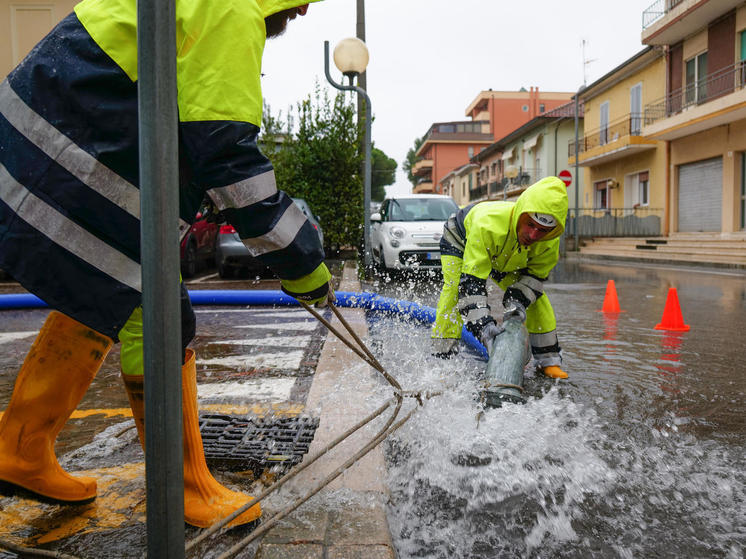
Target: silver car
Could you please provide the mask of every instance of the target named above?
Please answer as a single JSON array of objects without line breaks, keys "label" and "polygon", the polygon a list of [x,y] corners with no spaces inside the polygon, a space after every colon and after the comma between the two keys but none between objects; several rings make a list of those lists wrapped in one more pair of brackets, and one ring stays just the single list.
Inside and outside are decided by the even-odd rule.
[{"label": "silver car", "polygon": [[448,196],[431,194],[412,194],[383,200],[380,211],[371,215],[371,247],[375,264],[384,269],[407,269],[440,268],[440,253],[439,246],[444,224],[448,217],[459,209],[454,200]]},{"label": "silver car", "polygon": [[[251,255],[232,225],[224,224],[220,228],[217,236],[215,254],[215,258],[220,278],[226,278],[231,277],[235,271],[244,270],[251,272],[262,272],[267,270],[266,266]],[[292,198],[293,202],[298,206],[318,233],[320,241],[323,247],[324,239],[323,232],[317,217],[313,214],[307,202],[301,198]]]}]

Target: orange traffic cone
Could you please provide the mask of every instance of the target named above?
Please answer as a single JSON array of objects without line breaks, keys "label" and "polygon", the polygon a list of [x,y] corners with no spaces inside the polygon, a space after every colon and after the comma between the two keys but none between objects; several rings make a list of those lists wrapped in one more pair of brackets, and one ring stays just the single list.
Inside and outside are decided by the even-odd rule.
[{"label": "orange traffic cone", "polygon": [[668,293],[667,298],[661,322],[655,326],[655,329],[662,330],[684,332],[690,330],[690,326],[684,323],[678,299],[676,288],[670,287]]},{"label": "orange traffic cone", "polygon": [[609,313],[616,313],[625,312],[620,309],[620,307],[617,296],[617,292],[615,286],[614,280],[608,279],[605,297],[604,301],[603,306],[600,312]]}]

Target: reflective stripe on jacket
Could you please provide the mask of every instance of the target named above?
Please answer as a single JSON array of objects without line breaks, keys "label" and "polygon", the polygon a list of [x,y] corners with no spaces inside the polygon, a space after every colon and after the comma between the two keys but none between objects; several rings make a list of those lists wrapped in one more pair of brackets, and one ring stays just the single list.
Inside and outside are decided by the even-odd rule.
[{"label": "reflective stripe on jacket", "polygon": [[[84,0],[56,27],[0,85],[0,267],[52,307],[114,339],[141,298],[135,0]],[[180,153],[180,217],[190,224],[206,192],[242,237],[250,252],[284,279],[296,279],[314,271],[324,259],[316,232],[290,198],[276,189],[273,168],[256,146],[261,116],[260,66],[265,37],[264,16],[305,3],[297,0],[177,0],[177,65]]]}]

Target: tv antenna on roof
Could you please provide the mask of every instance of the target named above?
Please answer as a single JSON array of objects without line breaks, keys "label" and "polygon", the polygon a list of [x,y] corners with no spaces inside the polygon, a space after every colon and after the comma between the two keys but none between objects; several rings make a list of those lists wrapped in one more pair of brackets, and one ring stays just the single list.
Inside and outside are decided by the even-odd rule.
[{"label": "tv antenna on roof", "polygon": [[586,59],[586,40],[582,38],[582,56],[583,64],[582,68],[583,74],[583,86],[587,85],[587,68],[589,64],[597,60],[598,59]]}]

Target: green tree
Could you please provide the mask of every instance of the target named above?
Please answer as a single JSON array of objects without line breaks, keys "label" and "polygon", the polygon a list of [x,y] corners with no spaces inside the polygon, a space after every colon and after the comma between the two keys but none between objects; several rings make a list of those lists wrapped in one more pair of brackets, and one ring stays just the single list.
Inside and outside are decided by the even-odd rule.
[{"label": "green tree", "polygon": [[371,165],[372,169],[371,188],[371,200],[376,201],[382,201],[385,197],[385,186],[395,183],[395,174],[397,167],[397,162],[393,159],[389,157],[381,150],[372,146],[372,158]]},{"label": "green tree", "polygon": [[412,183],[413,187],[416,186],[416,178],[412,173],[413,168],[419,158],[416,154],[419,149],[425,141],[426,135],[424,135],[420,138],[416,138],[413,147],[408,150],[405,160],[402,166],[403,170],[407,173],[408,180]]},{"label": "green tree", "polygon": [[274,117],[268,109],[264,119],[265,131],[262,141],[262,148],[273,163],[278,186],[292,196],[305,198],[323,226],[327,247],[358,246],[362,235],[363,213],[363,183],[361,173],[364,155],[359,150],[361,133],[356,123],[356,107],[341,92],[331,100],[327,89],[322,90],[317,82],[314,92],[298,104],[295,110],[287,116],[295,120],[296,129],[290,134],[291,125],[283,123],[281,117]]}]

